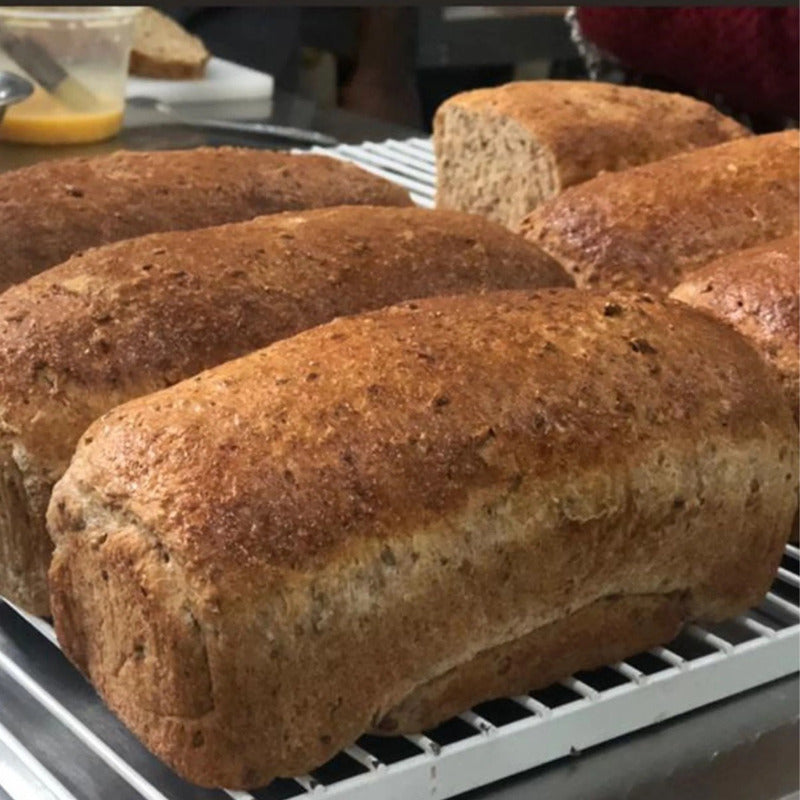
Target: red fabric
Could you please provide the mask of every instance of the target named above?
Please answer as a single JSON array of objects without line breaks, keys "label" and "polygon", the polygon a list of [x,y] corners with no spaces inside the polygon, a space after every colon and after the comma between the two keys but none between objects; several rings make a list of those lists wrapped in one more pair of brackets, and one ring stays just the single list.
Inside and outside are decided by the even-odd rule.
[{"label": "red fabric", "polygon": [[774,114],[798,118],[798,27],[800,20],[797,7],[771,8],[756,7],[610,8],[597,7],[578,9],[578,20],[584,38],[631,70],[646,75],[665,78],[691,89],[706,93],[720,93],[728,104],[743,112],[754,114]]}]

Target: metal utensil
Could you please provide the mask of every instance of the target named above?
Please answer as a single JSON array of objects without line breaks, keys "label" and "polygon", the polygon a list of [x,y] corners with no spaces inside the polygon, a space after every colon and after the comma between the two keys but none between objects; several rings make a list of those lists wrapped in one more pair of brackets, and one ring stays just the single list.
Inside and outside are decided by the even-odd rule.
[{"label": "metal utensil", "polygon": [[68,72],[49,52],[44,46],[29,37],[17,35],[0,23],[0,46],[11,59],[49,93],[57,98],[66,106],[76,111],[90,111],[97,107],[98,101],[94,94],[81,82]]},{"label": "metal utensil", "polygon": [[22,101],[29,97],[34,92],[34,85],[29,81],[23,77],[11,72],[0,71],[0,123],[2,121],[6,108]]},{"label": "metal utensil", "polygon": [[164,101],[145,96],[127,97],[127,103],[134,108],[150,109],[169,116],[182,123],[191,126],[224,131],[260,135],[320,146],[335,146],[339,142],[334,138],[325,134],[298,128],[251,121],[232,121],[186,114]]}]

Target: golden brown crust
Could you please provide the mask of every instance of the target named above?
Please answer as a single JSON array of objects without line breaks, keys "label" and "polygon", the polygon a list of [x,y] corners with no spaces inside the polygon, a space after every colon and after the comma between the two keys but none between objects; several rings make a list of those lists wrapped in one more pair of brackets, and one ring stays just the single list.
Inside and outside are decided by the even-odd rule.
[{"label": "golden brown crust", "polygon": [[51,550],[43,523],[50,490],[65,468],[82,432],[101,414],[126,400],[155,391],[203,370],[333,318],[420,296],[483,290],[572,285],[563,270],[538,249],[498,225],[470,215],[419,209],[352,206],[281,214],[199,231],[153,234],[91,250],[0,294],[0,467],[9,471],[0,488],[10,496],[0,503],[0,592],[34,613],[47,614],[46,571]]},{"label": "golden brown crust", "polygon": [[751,339],[763,355],[779,372],[787,399],[794,414],[798,419],[798,395],[800,384],[800,241],[796,235],[723,257],[692,273],[671,292],[671,297],[707,311],[716,317],[731,324],[741,333]]},{"label": "golden brown crust", "polygon": [[291,154],[252,149],[223,147],[178,151],[132,152],[123,151],[105,156],[48,161],[0,175],[0,230],[4,231],[0,247],[0,289],[23,280],[83,249],[156,231],[191,229],[248,219],[280,211],[346,204],[408,206],[411,202],[406,191],[353,165],[322,156]]},{"label": "golden brown crust", "polygon": [[434,118],[434,140],[437,156],[437,206],[484,214],[513,228],[536,206],[569,187],[587,181],[602,172],[615,172],[682,153],[750,135],[748,130],[709,105],[683,95],[597,82],[569,81],[527,81],[461,93],[442,103]]},{"label": "golden brown crust", "polygon": [[[323,325],[106,414],[89,429],[53,495],[47,520],[57,545],[50,575],[57,632],[67,655],[90,677],[108,703],[154,751],[190,779],[205,784],[252,785],[319,765],[422,687],[490,650],[519,640],[604,598],[636,595],[679,596],[686,617],[722,618],[757,602],[773,578],[796,502],[797,433],[776,378],[743,336],[681,303],[655,303],[647,296],[544,290],[424,300]],[[458,700],[476,703],[499,688],[480,678]],[[590,648],[576,652],[572,670],[597,657]],[[642,626],[642,647],[654,633]]]},{"label": "golden brown crust", "polygon": [[574,276],[579,287],[632,288],[668,292],[689,272],[722,255],[795,233],[798,228],[798,134],[796,130],[738,140],[617,173],[600,176],[575,187],[533,212],[522,224],[520,231],[559,261]]}]

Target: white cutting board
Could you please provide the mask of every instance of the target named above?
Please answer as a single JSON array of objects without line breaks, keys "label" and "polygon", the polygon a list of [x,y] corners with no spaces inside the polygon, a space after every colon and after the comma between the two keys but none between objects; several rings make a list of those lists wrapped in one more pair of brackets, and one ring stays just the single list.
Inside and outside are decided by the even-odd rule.
[{"label": "white cutting board", "polygon": [[229,101],[267,98],[271,97],[274,87],[273,76],[218,58],[211,58],[207,64],[204,78],[197,80],[185,80],[181,81],[143,78],[129,76],[126,87],[126,97],[139,96],[147,96],[170,103],[179,103]]}]

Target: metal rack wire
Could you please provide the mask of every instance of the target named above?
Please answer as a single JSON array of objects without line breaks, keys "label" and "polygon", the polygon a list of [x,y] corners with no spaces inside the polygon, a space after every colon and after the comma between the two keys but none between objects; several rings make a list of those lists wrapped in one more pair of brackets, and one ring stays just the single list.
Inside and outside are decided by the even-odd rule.
[{"label": "metal rack wire", "polygon": [[[482,704],[430,731],[411,736],[389,738],[365,737],[310,774],[278,781],[253,792],[206,790],[188,785],[146,751],[111,714],[61,654],[51,626],[0,600],[0,800],[108,800],[226,800],[282,800],[293,797],[319,796],[347,800],[447,798],[624,735],[798,671],[800,640],[800,550],[788,544],[773,586],[760,605],[739,617],[714,626],[689,625],[674,642],[592,672],[575,674],[543,690]],[[418,205],[431,206],[434,194],[434,161],[429,141],[422,139],[342,146],[323,152],[358,164],[407,187]]]},{"label": "metal rack wire", "polygon": [[[800,632],[800,550],[788,545],[773,587],[758,607],[735,619],[713,626],[689,625],[674,642],[592,672],[575,674],[541,691],[482,704],[432,730],[413,736],[386,738],[365,736],[313,773],[277,782],[255,792],[215,792],[188,786],[143,749],[111,715],[60,654],[51,626],[5,603],[0,603],[0,696],[7,700],[0,707],[0,784],[13,800],[35,797],[63,800],[87,797],[86,774],[103,790],[98,796],[107,797],[111,786],[117,796],[155,800],[231,797],[237,800],[274,800],[311,795],[357,800],[391,797],[449,797],[676,716],[797,671]],[[46,726],[48,741],[41,741],[42,725]]]},{"label": "metal rack wire", "polygon": [[399,184],[408,189],[413,201],[418,205],[424,207],[432,207],[434,203],[435,189],[435,161],[431,141],[424,138],[412,138],[404,140],[386,140],[382,142],[367,142],[357,145],[341,145],[331,148],[313,147],[312,151],[357,164],[364,169]]}]

